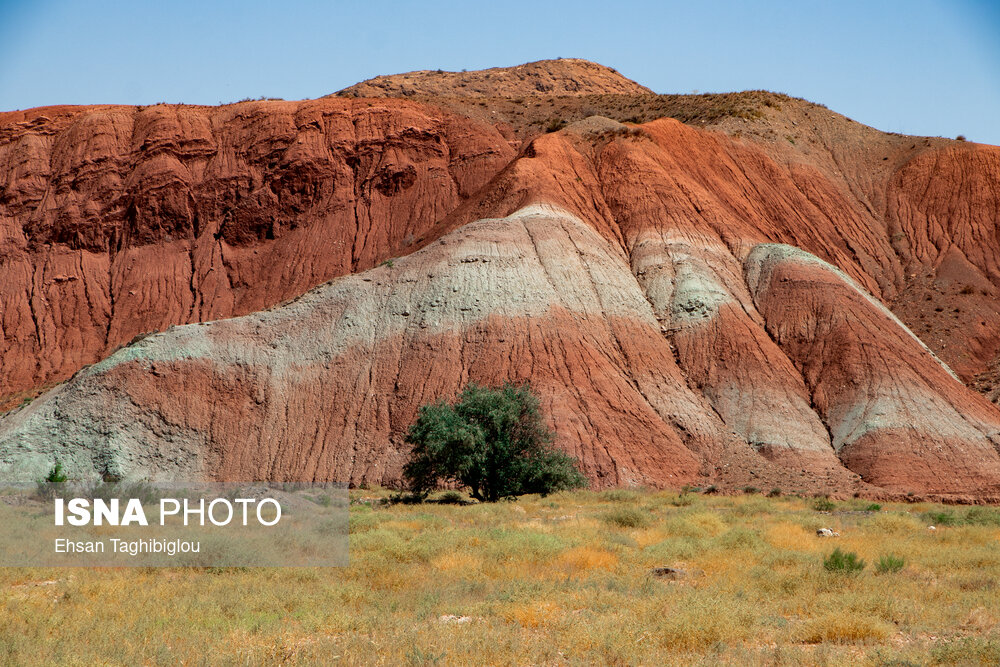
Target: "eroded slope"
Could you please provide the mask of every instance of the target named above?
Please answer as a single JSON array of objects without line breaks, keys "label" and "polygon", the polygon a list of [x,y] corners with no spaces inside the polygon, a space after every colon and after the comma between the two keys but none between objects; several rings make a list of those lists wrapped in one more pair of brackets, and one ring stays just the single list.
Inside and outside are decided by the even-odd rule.
[{"label": "eroded slope", "polygon": [[[937,493],[988,493],[1000,490],[1000,456],[994,444],[1000,421],[993,407],[961,385],[919,341],[842,273],[798,249],[764,244],[753,247],[745,262],[746,279],[730,275],[741,294],[728,299],[680,247],[667,248],[678,276],[670,299],[641,287],[624,252],[587,223],[561,209],[535,204],[504,218],[475,221],[390,266],[340,278],[272,311],[155,334],[97,364],[0,423],[0,459],[5,477],[41,473],[57,458],[75,474],[229,479],[338,480],[357,483],[396,483],[407,451],[401,437],[421,404],[456,392],[467,382],[529,381],[540,394],[560,446],[574,454],[596,486],[784,481],[805,489],[874,491],[870,484],[895,491],[914,489]],[[714,343],[719,367],[740,363],[737,378],[709,371],[698,381],[699,350]],[[730,329],[739,297],[748,297],[737,320],[748,332],[719,346],[718,328]],[[816,306],[811,313],[795,307],[779,290],[805,290]],[[881,348],[878,364],[849,351]],[[917,412],[907,439],[900,439],[901,421]],[[829,290],[815,290],[816,271],[831,284]],[[808,346],[834,350],[832,360]],[[735,412],[726,401],[748,402]],[[856,302],[845,312],[844,293]]]},{"label": "eroded slope", "polygon": [[331,99],[312,102],[256,102],[213,108],[165,106],[43,109],[0,115],[0,318],[0,396],[64,378],[140,333],[163,329],[172,324],[209,320],[256,311],[295,296],[332,277],[365,269],[395,255],[489,180],[514,154],[497,129],[418,105],[392,100],[371,102]]}]

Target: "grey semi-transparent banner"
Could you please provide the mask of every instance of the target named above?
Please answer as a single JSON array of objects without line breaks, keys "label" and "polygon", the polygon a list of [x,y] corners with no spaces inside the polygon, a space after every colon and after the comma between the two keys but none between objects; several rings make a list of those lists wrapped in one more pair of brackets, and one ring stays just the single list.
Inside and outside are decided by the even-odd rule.
[{"label": "grey semi-transparent banner", "polygon": [[346,485],[327,483],[258,483],[40,482],[28,485],[0,484],[0,566],[74,566],[215,567],[346,566],[348,562],[348,493]]}]

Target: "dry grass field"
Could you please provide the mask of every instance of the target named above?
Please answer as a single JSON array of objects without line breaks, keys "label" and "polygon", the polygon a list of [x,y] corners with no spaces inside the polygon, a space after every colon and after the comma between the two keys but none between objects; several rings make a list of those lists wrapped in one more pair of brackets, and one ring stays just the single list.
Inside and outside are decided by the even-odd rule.
[{"label": "dry grass field", "polygon": [[[151,665],[366,664],[399,665],[716,665],[857,665],[1000,664],[1000,510],[915,504],[874,507],[862,500],[827,503],[808,498],[637,491],[578,492],[486,505],[382,505],[389,492],[355,491],[351,511],[351,566],[337,569],[197,570],[167,569],[1,569],[0,663],[7,664]],[[860,572],[829,571],[823,561],[834,549],[856,553],[866,564]],[[654,575],[656,567],[682,568],[687,574],[676,579]],[[821,526],[840,532],[840,537],[818,538]],[[905,559],[895,572],[887,554]]]}]

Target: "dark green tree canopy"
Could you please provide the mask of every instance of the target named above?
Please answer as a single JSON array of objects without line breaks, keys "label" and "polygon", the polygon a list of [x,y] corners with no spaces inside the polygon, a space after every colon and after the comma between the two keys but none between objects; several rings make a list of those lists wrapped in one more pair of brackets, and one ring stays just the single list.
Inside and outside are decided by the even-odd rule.
[{"label": "dark green tree canopy", "polygon": [[403,471],[412,493],[425,496],[441,482],[454,482],[469,488],[474,498],[488,502],[528,493],[546,494],[562,489],[584,486],[586,482],[574,459],[552,446],[552,435],[543,422],[538,400],[527,385],[506,384],[499,388],[489,388],[470,383],[452,404],[441,401],[421,408],[417,419],[408,432],[407,442],[413,446],[410,460]]}]

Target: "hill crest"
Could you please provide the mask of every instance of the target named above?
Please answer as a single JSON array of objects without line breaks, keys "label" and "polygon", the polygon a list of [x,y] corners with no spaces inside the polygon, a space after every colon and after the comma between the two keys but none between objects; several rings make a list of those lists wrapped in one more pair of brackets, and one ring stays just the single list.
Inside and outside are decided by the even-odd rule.
[{"label": "hill crest", "polygon": [[382,75],[363,81],[337,92],[335,96],[350,97],[406,97],[420,94],[425,95],[471,97],[514,97],[536,95],[620,94],[625,95],[650,94],[651,90],[625,77],[612,68],[582,59],[562,58],[532,62],[515,66],[456,72],[441,70],[423,70],[391,75]]}]

